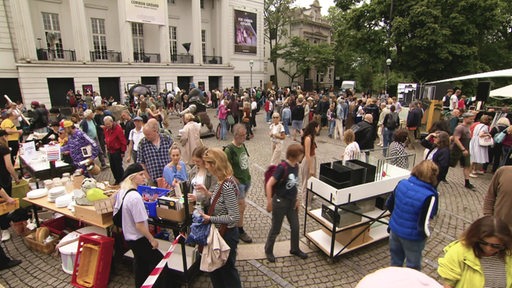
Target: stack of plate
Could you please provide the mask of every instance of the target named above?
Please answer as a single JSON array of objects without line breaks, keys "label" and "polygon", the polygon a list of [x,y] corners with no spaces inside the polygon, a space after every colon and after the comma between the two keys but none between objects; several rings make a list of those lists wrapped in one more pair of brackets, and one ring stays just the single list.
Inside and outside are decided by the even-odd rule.
[{"label": "stack of plate", "polygon": [[43,197],[47,195],[48,194],[48,190],[45,188],[41,188],[43,189],[39,189],[33,190],[27,193],[27,197],[30,199],[35,199]]},{"label": "stack of plate", "polygon": [[70,194],[66,194],[62,196],[60,196],[55,200],[55,204],[57,208],[62,208],[66,207],[71,203],[72,199],[72,195]]},{"label": "stack of plate", "polygon": [[66,194],[66,190],[64,186],[59,186],[53,188],[48,191],[48,202],[52,202],[53,204],[57,198]]}]

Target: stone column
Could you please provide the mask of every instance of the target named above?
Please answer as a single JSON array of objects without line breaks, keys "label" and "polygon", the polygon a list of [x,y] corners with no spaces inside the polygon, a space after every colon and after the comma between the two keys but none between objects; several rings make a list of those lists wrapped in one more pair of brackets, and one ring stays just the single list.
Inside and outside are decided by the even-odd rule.
[{"label": "stone column", "polygon": [[[15,34],[16,46],[17,47],[16,60],[21,60],[26,61],[37,60],[37,54],[36,49],[45,47],[36,47],[35,37],[32,24],[29,1],[27,0],[17,0],[13,1],[10,1],[11,15],[13,26],[10,32]],[[41,35],[42,40],[45,35]]]},{"label": "stone column", "polygon": [[169,23],[168,6],[167,1],[163,1],[165,6],[166,15],[165,16],[165,24],[159,26],[159,30],[160,52],[160,57],[161,63],[169,63],[171,62],[170,51],[170,45],[169,40],[170,42],[169,33]]},{"label": "stone column", "polygon": [[89,50],[91,46],[89,44],[89,39],[90,39],[87,28],[92,24],[87,22],[85,13],[84,0],[70,0],[69,3],[70,8],[71,24],[72,28],[73,36],[74,49],[76,54],[76,61],[91,61],[90,56]]},{"label": "stone column", "polygon": [[202,51],[201,30],[202,26],[201,19],[201,13],[200,0],[191,0],[191,8],[192,34],[192,39],[191,46],[192,54],[194,58],[194,64],[198,64],[202,63]]},{"label": "stone column", "polygon": [[125,0],[117,0],[118,10],[119,35],[120,46],[120,50],[122,57],[122,62],[134,62],[133,53],[133,42],[131,26],[131,22],[126,20],[126,4]]},{"label": "stone column", "polygon": [[221,29],[225,29],[225,31],[219,31],[220,39],[220,54],[222,57],[223,65],[226,65],[230,63],[230,58],[229,56],[230,44],[232,48],[234,41],[229,41],[230,38],[229,35],[233,35],[233,22],[231,21],[229,16],[233,13],[229,7],[229,0],[220,0],[220,8],[221,14],[220,12]]}]

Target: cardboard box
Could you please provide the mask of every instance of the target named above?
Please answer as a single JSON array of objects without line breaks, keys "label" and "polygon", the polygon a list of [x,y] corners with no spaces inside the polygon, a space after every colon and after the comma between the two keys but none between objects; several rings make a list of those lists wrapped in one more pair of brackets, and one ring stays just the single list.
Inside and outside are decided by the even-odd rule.
[{"label": "cardboard box", "polygon": [[[362,225],[358,226],[338,232],[337,232],[335,237],[336,241],[345,246],[355,237],[354,241],[346,247],[350,249],[361,245],[366,242],[373,240],[373,238],[369,236],[370,229],[370,225]],[[323,227],[322,226],[322,231],[331,236],[331,231]],[[362,230],[362,234],[356,237]]]},{"label": "cardboard box", "polygon": [[372,198],[357,201],[356,204],[361,210],[361,213],[366,213],[375,210],[376,204],[376,197],[372,197]]},{"label": "cardboard box", "polygon": [[334,205],[328,205],[322,204],[321,216],[339,228],[357,223],[362,221],[362,216],[351,212],[362,213],[360,208],[356,204],[351,204],[341,205],[345,209],[338,208],[336,215],[334,212]]},{"label": "cardboard box", "polygon": [[104,225],[111,224],[113,223],[112,216],[113,218],[113,213],[111,212],[102,214],[98,214],[94,206],[82,206],[78,205],[76,206],[75,207],[75,217],[79,218],[81,220],[100,225]]},{"label": "cardboard box", "polygon": [[[185,211],[184,207],[178,209],[180,205],[179,203],[179,199],[175,197],[160,197],[157,202],[156,213],[159,218],[176,222],[183,222],[185,219]],[[194,209],[194,204],[189,202],[189,213],[192,213]]]}]

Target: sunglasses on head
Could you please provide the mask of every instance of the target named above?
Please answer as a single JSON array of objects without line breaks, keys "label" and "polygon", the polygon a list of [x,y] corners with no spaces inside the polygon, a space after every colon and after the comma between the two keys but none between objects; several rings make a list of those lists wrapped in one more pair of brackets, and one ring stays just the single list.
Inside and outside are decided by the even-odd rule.
[{"label": "sunglasses on head", "polygon": [[481,244],[479,245],[488,246],[498,250],[504,250],[506,248],[505,245],[501,244],[489,243],[483,240],[481,240],[477,243]]}]

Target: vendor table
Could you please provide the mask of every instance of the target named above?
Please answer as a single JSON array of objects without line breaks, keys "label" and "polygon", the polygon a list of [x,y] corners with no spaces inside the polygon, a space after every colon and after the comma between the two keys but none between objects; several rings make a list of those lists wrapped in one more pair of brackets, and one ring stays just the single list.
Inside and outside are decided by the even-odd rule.
[{"label": "vendor table", "polygon": [[45,152],[37,151],[35,156],[31,160],[25,155],[20,155],[21,163],[20,167],[23,171],[24,167],[30,173],[33,178],[40,180],[44,180],[62,176],[62,174],[67,172],[72,173],[76,170],[74,166],[60,160],[53,163],[46,160],[46,156]]},{"label": "vendor table", "polygon": [[[36,199],[30,199],[26,197],[22,200],[24,200],[32,204],[34,215],[36,222],[37,226],[39,226],[39,220],[37,214],[37,207],[42,207],[47,209],[64,215],[69,218],[73,219],[101,228],[106,229],[108,236],[111,236],[111,228],[113,224],[111,215],[110,218],[106,223],[97,222],[89,219],[85,219],[78,217],[67,208],[60,208],[56,207],[55,203],[48,202],[47,197],[44,197]],[[83,206],[90,208],[92,213],[96,213],[93,206]]]}]

